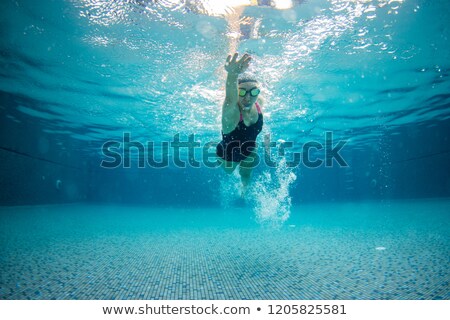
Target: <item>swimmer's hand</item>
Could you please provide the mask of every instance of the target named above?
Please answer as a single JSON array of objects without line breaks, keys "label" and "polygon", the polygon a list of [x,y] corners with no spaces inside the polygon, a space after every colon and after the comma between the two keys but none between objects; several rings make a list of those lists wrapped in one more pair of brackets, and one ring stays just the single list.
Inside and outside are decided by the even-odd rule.
[{"label": "swimmer's hand", "polygon": [[241,58],[241,59],[237,60],[238,54],[239,53],[234,53],[233,57],[229,54],[226,60],[225,69],[228,73],[231,73],[237,75],[241,73],[245,72],[248,67],[251,60],[251,58],[248,54],[244,54]]}]

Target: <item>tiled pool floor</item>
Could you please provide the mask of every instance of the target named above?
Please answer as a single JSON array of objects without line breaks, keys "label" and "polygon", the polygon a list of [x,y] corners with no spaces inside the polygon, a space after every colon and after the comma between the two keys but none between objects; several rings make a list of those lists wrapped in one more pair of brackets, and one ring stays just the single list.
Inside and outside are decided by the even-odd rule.
[{"label": "tiled pool floor", "polygon": [[450,201],[394,202],[389,204],[355,203],[298,206],[292,210],[291,219],[280,228],[259,225],[245,208],[235,209],[231,212],[214,209],[172,209],[83,205],[73,205],[0,208],[0,299],[449,299],[450,225]]}]

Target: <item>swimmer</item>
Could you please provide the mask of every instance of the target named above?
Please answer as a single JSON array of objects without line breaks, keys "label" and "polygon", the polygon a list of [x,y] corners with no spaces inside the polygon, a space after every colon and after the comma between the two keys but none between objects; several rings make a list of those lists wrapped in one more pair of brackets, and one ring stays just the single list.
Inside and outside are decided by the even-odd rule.
[{"label": "swimmer", "polygon": [[260,95],[260,88],[257,80],[252,77],[245,77],[243,74],[249,66],[251,58],[248,54],[244,54],[238,61],[238,52],[233,55],[229,55],[226,60],[225,69],[227,71],[226,88],[226,96],[222,108],[222,141],[216,146],[216,153],[226,173],[231,174],[239,165],[239,172],[242,184],[241,197],[245,197],[248,186],[250,182],[252,170],[259,160],[255,149],[256,145],[256,138],[261,131],[263,126],[262,101]]}]

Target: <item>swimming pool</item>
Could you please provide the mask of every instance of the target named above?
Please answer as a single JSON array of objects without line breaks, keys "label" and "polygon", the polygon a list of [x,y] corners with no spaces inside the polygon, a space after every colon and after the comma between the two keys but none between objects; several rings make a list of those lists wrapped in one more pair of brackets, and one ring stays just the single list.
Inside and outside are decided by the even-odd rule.
[{"label": "swimming pool", "polygon": [[[1,5],[1,44],[0,241],[0,299],[404,299],[449,299],[450,179],[449,47],[448,4],[444,1],[325,0],[317,1],[244,1],[241,9],[215,5],[207,1],[104,1],[84,0],[35,2],[31,1],[3,1]],[[221,107],[225,94],[224,65],[227,54],[233,49],[251,54],[250,73],[259,79],[264,97],[264,127],[258,139],[259,164],[254,170],[248,198],[241,200],[239,174],[227,175],[214,164],[214,146],[220,141]]]}]

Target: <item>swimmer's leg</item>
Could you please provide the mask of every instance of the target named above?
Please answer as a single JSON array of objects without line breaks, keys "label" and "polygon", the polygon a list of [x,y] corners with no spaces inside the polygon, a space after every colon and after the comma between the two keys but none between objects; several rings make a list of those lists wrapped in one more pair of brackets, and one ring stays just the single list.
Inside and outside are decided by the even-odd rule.
[{"label": "swimmer's leg", "polygon": [[256,160],[257,154],[253,151],[252,151],[247,158],[241,161],[240,164],[239,171],[241,178],[242,186],[241,197],[244,198],[246,194],[248,187],[249,183],[250,185],[252,171],[256,164]]},{"label": "swimmer's leg", "polygon": [[221,164],[220,166],[222,167],[227,174],[232,174],[239,164],[239,162],[227,161],[223,159],[218,157],[218,159]]}]

